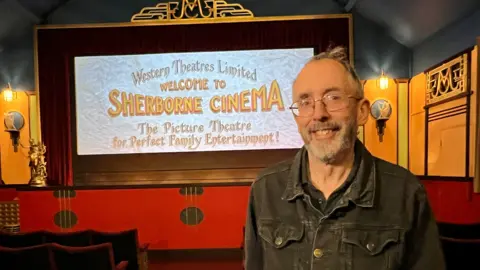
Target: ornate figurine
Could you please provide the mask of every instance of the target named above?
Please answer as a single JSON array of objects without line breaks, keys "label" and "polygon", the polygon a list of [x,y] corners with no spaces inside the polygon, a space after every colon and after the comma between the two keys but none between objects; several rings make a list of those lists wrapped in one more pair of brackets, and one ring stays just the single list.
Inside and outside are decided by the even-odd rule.
[{"label": "ornate figurine", "polygon": [[46,168],[46,164],[44,155],[46,152],[46,147],[42,142],[37,143],[32,139],[30,139],[29,161],[29,165],[31,169],[31,177],[30,184],[31,186],[42,187],[46,186],[46,179],[47,175]]}]

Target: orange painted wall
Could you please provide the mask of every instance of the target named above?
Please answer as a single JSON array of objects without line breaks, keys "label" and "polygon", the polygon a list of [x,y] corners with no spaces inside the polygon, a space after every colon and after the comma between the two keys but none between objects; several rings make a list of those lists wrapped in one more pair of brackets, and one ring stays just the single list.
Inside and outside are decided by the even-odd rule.
[{"label": "orange painted wall", "polygon": [[5,184],[26,184],[29,182],[31,173],[30,172],[28,157],[28,148],[18,147],[18,152],[14,152],[14,148],[10,137],[10,133],[3,131],[5,130],[4,121],[4,113],[11,111],[18,111],[23,115],[25,122],[24,128],[20,131],[20,143],[26,147],[29,147],[30,131],[30,123],[29,98],[28,93],[19,91],[16,99],[10,102],[4,101],[3,95],[0,93],[0,114],[1,112],[0,139],[1,165],[2,178]]},{"label": "orange painted wall", "polygon": [[[443,176],[450,176],[465,177],[465,154],[466,142],[465,129],[466,121],[465,114],[463,114],[447,118],[429,123],[429,132],[428,175]],[[423,73],[411,78],[410,85],[409,105],[410,109],[409,134],[409,159],[410,163],[409,168],[414,174],[420,175],[424,175],[424,159],[425,155],[424,151],[425,135],[425,111],[423,107],[425,106],[426,80],[426,75]],[[474,151],[477,114],[476,109],[477,81],[478,69],[477,58],[478,48],[475,48],[471,54],[471,89],[474,93],[471,97],[470,140],[470,151],[469,176],[473,176],[474,171],[475,149]],[[429,109],[431,113],[466,103],[464,98],[458,100],[452,101]]]},{"label": "orange painted wall", "polygon": [[364,87],[365,97],[369,100],[372,105],[375,100],[382,98],[389,101],[392,107],[392,113],[389,120],[387,121],[385,131],[384,130],[383,142],[380,142],[377,132],[376,123],[375,119],[370,115],[369,119],[364,128],[364,137],[365,135],[364,143],[369,151],[374,155],[387,161],[397,164],[397,121],[398,116],[397,111],[397,85],[395,81],[390,79],[388,89],[382,90],[378,88],[377,80],[369,80],[364,83]]}]

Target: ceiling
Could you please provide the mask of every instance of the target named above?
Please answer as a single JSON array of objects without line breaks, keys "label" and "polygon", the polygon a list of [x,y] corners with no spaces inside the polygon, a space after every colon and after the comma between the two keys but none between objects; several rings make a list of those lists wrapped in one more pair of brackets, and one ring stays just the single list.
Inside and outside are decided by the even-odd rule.
[{"label": "ceiling", "polygon": [[[353,10],[367,18],[384,27],[395,40],[411,49],[421,43],[441,29],[471,14],[480,7],[480,0],[327,0],[334,2],[349,12]],[[83,0],[0,0],[0,53],[6,46],[19,46],[18,42],[14,42],[17,38],[26,37],[31,37],[32,24],[41,24],[47,22],[48,17],[55,12],[61,13],[63,5]],[[300,0],[299,4],[306,2],[306,0]]]},{"label": "ceiling", "polygon": [[480,6],[480,0],[350,0],[357,3],[353,6],[358,13],[380,25],[386,28],[392,37],[400,43],[410,48],[412,48],[421,43],[443,28],[460,20],[474,13]]}]

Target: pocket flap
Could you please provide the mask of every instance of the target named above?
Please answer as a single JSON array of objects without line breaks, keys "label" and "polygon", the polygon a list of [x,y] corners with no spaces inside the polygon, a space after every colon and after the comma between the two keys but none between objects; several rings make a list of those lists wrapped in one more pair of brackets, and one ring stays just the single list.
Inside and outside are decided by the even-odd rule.
[{"label": "pocket flap", "polygon": [[397,229],[385,230],[380,229],[376,230],[375,229],[369,230],[355,230],[353,229],[351,230],[344,231],[342,238],[343,242],[355,245],[363,249],[364,251],[373,256],[379,254],[384,250],[391,244],[398,243],[400,238],[400,230]]},{"label": "pocket flap", "polygon": [[280,221],[272,220],[259,220],[258,222],[259,234],[264,240],[273,246],[277,248],[282,248],[291,242],[301,240],[303,236],[304,232],[304,227],[302,223],[295,224],[291,224]]}]

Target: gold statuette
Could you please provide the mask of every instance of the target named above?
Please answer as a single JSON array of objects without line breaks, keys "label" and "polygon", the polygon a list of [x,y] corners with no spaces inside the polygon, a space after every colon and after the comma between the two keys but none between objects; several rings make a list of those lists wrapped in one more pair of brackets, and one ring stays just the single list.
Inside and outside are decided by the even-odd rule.
[{"label": "gold statuette", "polygon": [[31,171],[31,176],[30,185],[37,187],[42,187],[46,186],[47,173],[46,168],[45,156],[46,150],[46,146],[42,142],[36,143],[32,138],[30,141],[29,160],[29,164]]}]

